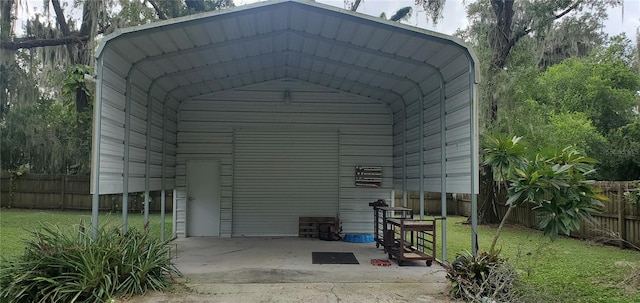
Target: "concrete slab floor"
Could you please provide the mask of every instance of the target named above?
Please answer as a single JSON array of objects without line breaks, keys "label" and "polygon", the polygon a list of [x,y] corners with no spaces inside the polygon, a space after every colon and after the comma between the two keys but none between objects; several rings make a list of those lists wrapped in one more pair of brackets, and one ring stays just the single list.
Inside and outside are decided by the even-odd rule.
[{"label": "concrete slab floor", "polygon": [[[391,266],[375,266],[369,263],[371,259],[388,259],[387,255],[373,243],[352,243],[340,241],[324,241],[316,239],[292,237],[257,237],[253,238],[186,238],[173,241],[174,263],[185,276],[184,291],[165,293],[150,293],[140,298],[131,298],[132,302],[449,302],[447,295],[446,271],[435,262],[428,268],[424,261],[406,262],[401,267],[393,260]],[[312,264],[312,252],[352,252],[361,264]]]}]

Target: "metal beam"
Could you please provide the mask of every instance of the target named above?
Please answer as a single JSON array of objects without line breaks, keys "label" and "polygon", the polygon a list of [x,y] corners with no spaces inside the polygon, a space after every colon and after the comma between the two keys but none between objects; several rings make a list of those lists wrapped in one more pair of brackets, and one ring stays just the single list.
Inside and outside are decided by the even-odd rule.
[{"label": "metal beam", "polygon": [[446,170],[446,164],[447,160],[446,153],[446,105],[445,101],[446,99],[444,79],[441,76],[440,91],[440,111],[441,153],[441,218],[442,216],[441,225],[441,232],[442,252],[442,260],[447,261],[446,233],[447,229],[447,220],[446,222],[447,214],[447,192],[446,179],[447,175]]},{"label": "metal beam", "polygon": [[476,86],[475,75],[475,69],[474,60],[470,59],[469,83],[470,105],[470,163],[471,175],[470,182],[471,204],[472,237],[471,241],[472,247],[472,254],[477,257],[478,251],[478,211],[476,187],[478,168],[477,166],[479,154],[478,145],[478,137],[476,124],[477,122],[477,110],[475,84]]},{"label": "metal beam", "polygon": [[[162,169],[161,176],[162,174],[161,185],[162,190],[161,193],[161,226],[160,235],[161,241],[165,241],[165,219],[166,197],[166,136],[166,129],[167,119],[166,117],[167,113],[166,102],[166,98],[163,102],[163,114],[162,137]],[[174,203],[173,208],[176,207]]]},{"label": "metal beam", "polygon": [[420,121],[419,126],[420,127],[419,132],[419,188],[420,210],[420,219],[423,220],[424,218],[425,205],[424,196],[424,134],[424,123],[425,125],[424,116],[424,96],[421,94],[419,102],[419,117]]},{"label": "metal beam", "polygon": [[128,196],[129,174],[130,132],[130,123],[132,95],[131,88],[132,83],[131,76],[132,75],[128,75],[126,79],[125,108],[124,142],[123,173],[123,185],[122,218],[122,232],[126,234],[128,227]]},{"label": "metal beam", "polygon": [[148,227],[149,221],[149,217],[150,187],[150,165],[151,143],[151,131],[152,125],[151,121],[152,117],[152,106],[153,100],[151,94],[147,93],[147,118],[146,132],[145,169],[145,188],[144,211],[144,225]]},{"label": "metal beam", "polygon": [[99,215],[100,171],[100,157],[101,127],[102,105],[102,91],[103,69],[103,56],[101,56],[97,59],[96,66],[96,74],[98,77],[96,88],[96,101],[94,110],[93,127],[93,153],[92,157],[93,179],[92,209],[91,230],[91,235],[92,239],[96,240],[98,235]]}]

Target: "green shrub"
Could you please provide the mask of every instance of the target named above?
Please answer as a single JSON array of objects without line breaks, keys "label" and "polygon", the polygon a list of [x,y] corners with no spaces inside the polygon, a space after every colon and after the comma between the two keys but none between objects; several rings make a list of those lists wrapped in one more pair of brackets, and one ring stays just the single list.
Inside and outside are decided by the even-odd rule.
[{"label": "green shrub", "polygon": [[476,256],[468,252],[464,252],[451,264],[446,266],[447,272],[447,278],[451,283],[451,296],[455,299],[462,299],[466,302],[516,302],[518,294],[515,289],[516,283],[518,283],[518,276],[514,268],[507,262],[499,256],[499,252],[490,253],[486,252],[480,253]]},{"label": "green shrub", "polygon": [[162,290],[170,287],[173,277],[181,275],[171,262],[169,241],[162,242],[150,236],[147,229],[140,231],[132,228],[123,234],[117,229],[99,228],[97,240],[93,240],[90,236],[91,229],[85,229],[82,224],[74,230],[64,230],[52,224],[43,224],[40,229],[32,233],[32,237],[26,241],[26,248],[23,256],[15,261],[2,260],[0,268],[0,301],[5,302],[104,302],[110,298],[143,294],[148,290]]}]

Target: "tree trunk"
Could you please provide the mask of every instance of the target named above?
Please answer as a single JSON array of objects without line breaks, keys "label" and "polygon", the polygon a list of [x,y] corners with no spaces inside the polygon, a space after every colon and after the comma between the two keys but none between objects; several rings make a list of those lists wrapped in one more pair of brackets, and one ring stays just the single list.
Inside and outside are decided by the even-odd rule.
[{"label": "tree trunk", "polygon": [[[484,82],[487,87],[494,87],[495,77],[506,65],[509,54],[513,47],[515,41],[512,36],[512,24],[514,13],[513,6],[515,0],[491,0],[491,5],[496,16],[496,23],[491,33],[491,46],[493,55],[488,70],[487,78]],[[496,209],[497,202],[497,190],[491,167],[486,166],[482,166],[481,170],[483,171],[480,176],[480,205],[478,217],[480,223],[495,223],[499,221]],[[487,89],[484,90],[484,99],[488,104],[488,110],[485,130],[491,131],[494,125],[496,125],[499,119],[499,111],[498,98],[494,92]]]},{"label": "tree trunk", "polygon": [[489,252],[493,254],[494,252],[495,254],[495,247],[499,238],[501,234],[501,232],[506,222],[512,211],[515,207],[514,206],[510,206],[507,210],[499,225],[498,229],[497,229],[491,244]]},{"label": "tree trunk", "polygon": [[494,181],[492,168],[487,165],[482,165],[480,171],[480,189],[479,198],[478,219],[480,224],[498,223],[500,221],[498,216],[496,207],[497,203],[497,189]]},{"label": "tree trunk", "polygon": [[[94,13],[91,6],[96,4],[89,3],[90,0],[84,2],[83,9],[83,19],[80,30],[80,36],[87,36],[91,37],[94,31],[93,29],[94,25]],[[91,65],[92,61],[91,50],[89,46],[91,43],[90,39],[87,43],[77,44],[77,63],[84,65]],[[89,107],[89,97],[83,88],[79,87],[76,91],[76,110],[80,113],[86,111]]]},{"label": "tree trunk", "polygon": [[[65,37],[71,36],[71,32],[69,27],[66,21],[64,13],[60,5],[59,0],[51,0],[52,5],[56,14],[56,20],[58,24],[60,29]],[[66,47],[71,64],[75,64],[74,47],[70,44],[66,44]]]},{"label": "tree trunk", "polygon": [[[0,121],[2,121],[6,110],[7,110],[9,94],[7,92],[9,88],[8,85],[9,83],[7,77],[8,71],[15,63],[15,50],[2,50],[0,53]],[[2,0],[0,3],[0,27],[3,29],[0,32],[0,43],[11,42],[12,25],[11,14],[14,2],[14,0]]]}]

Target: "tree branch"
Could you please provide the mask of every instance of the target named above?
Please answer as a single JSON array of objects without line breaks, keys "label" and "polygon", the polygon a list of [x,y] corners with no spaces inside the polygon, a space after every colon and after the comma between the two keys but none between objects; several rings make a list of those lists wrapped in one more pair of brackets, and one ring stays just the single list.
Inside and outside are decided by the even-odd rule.
[{"label": "tree branch", "polygon": [[69,27],[65,19],[65,17],[59,1],[60,0],[51,0],[54,10],[56,14],[56,20],[59,25],[62,32],[64,36],[70,36],[71,34]]},{"label": "tree branch", "polygon": [[[557,20],[563,17],[569,13],[577,8],[583,1],[584,0],[579,0],[574,3],[565,9],[565,10],[549,19],[550,22]],[[527,35],[533,31],[535,29],[532,27],[528,27],[524,29],[524,30],[516,32],[514,36],[512,38],[510,42],[511,46],[513,46],[523,37]]]},{"label": "tree branch", "polygon": [[[61,7],[59,0],[51,0],[54,10],[56,14],[56,20],[59,25],[63,35],[67,37],[71,36],[71,32],[69,27],[65,19],[64,13]],[[66,44],[67,50],[72,63],[75,63],[75,58],[72,45],[70,44]]]},{"label": "tree branch", "polygon": [[69,45],[73,44],[87,42],[90,38],[90,36],[72,36],[59,38],[49,39],[36,39],[19,41],[15,42],[11,41],[6,41],[0,42],[0,49],[13,50],[24,49],[28,49],[49,46]]},{"label": "tree branch", "polygon": [[577,1],[562,12],[559,14],[554,16],[554,20],[556,20],[563,17],[564,16],[578,7],[583,1],[584,0],[579,0]]},{"label": "tree branch", "polygon": [[351,7],[349,8],[350,10],[356,12],[361,2],[361,0],[355,0]]},{"label": "tree branch", "polygon": [[167,20],[167,17],[157,4],[155,0],[147,0],[151,5],[154,9],[159,19],[163,20]]}]

